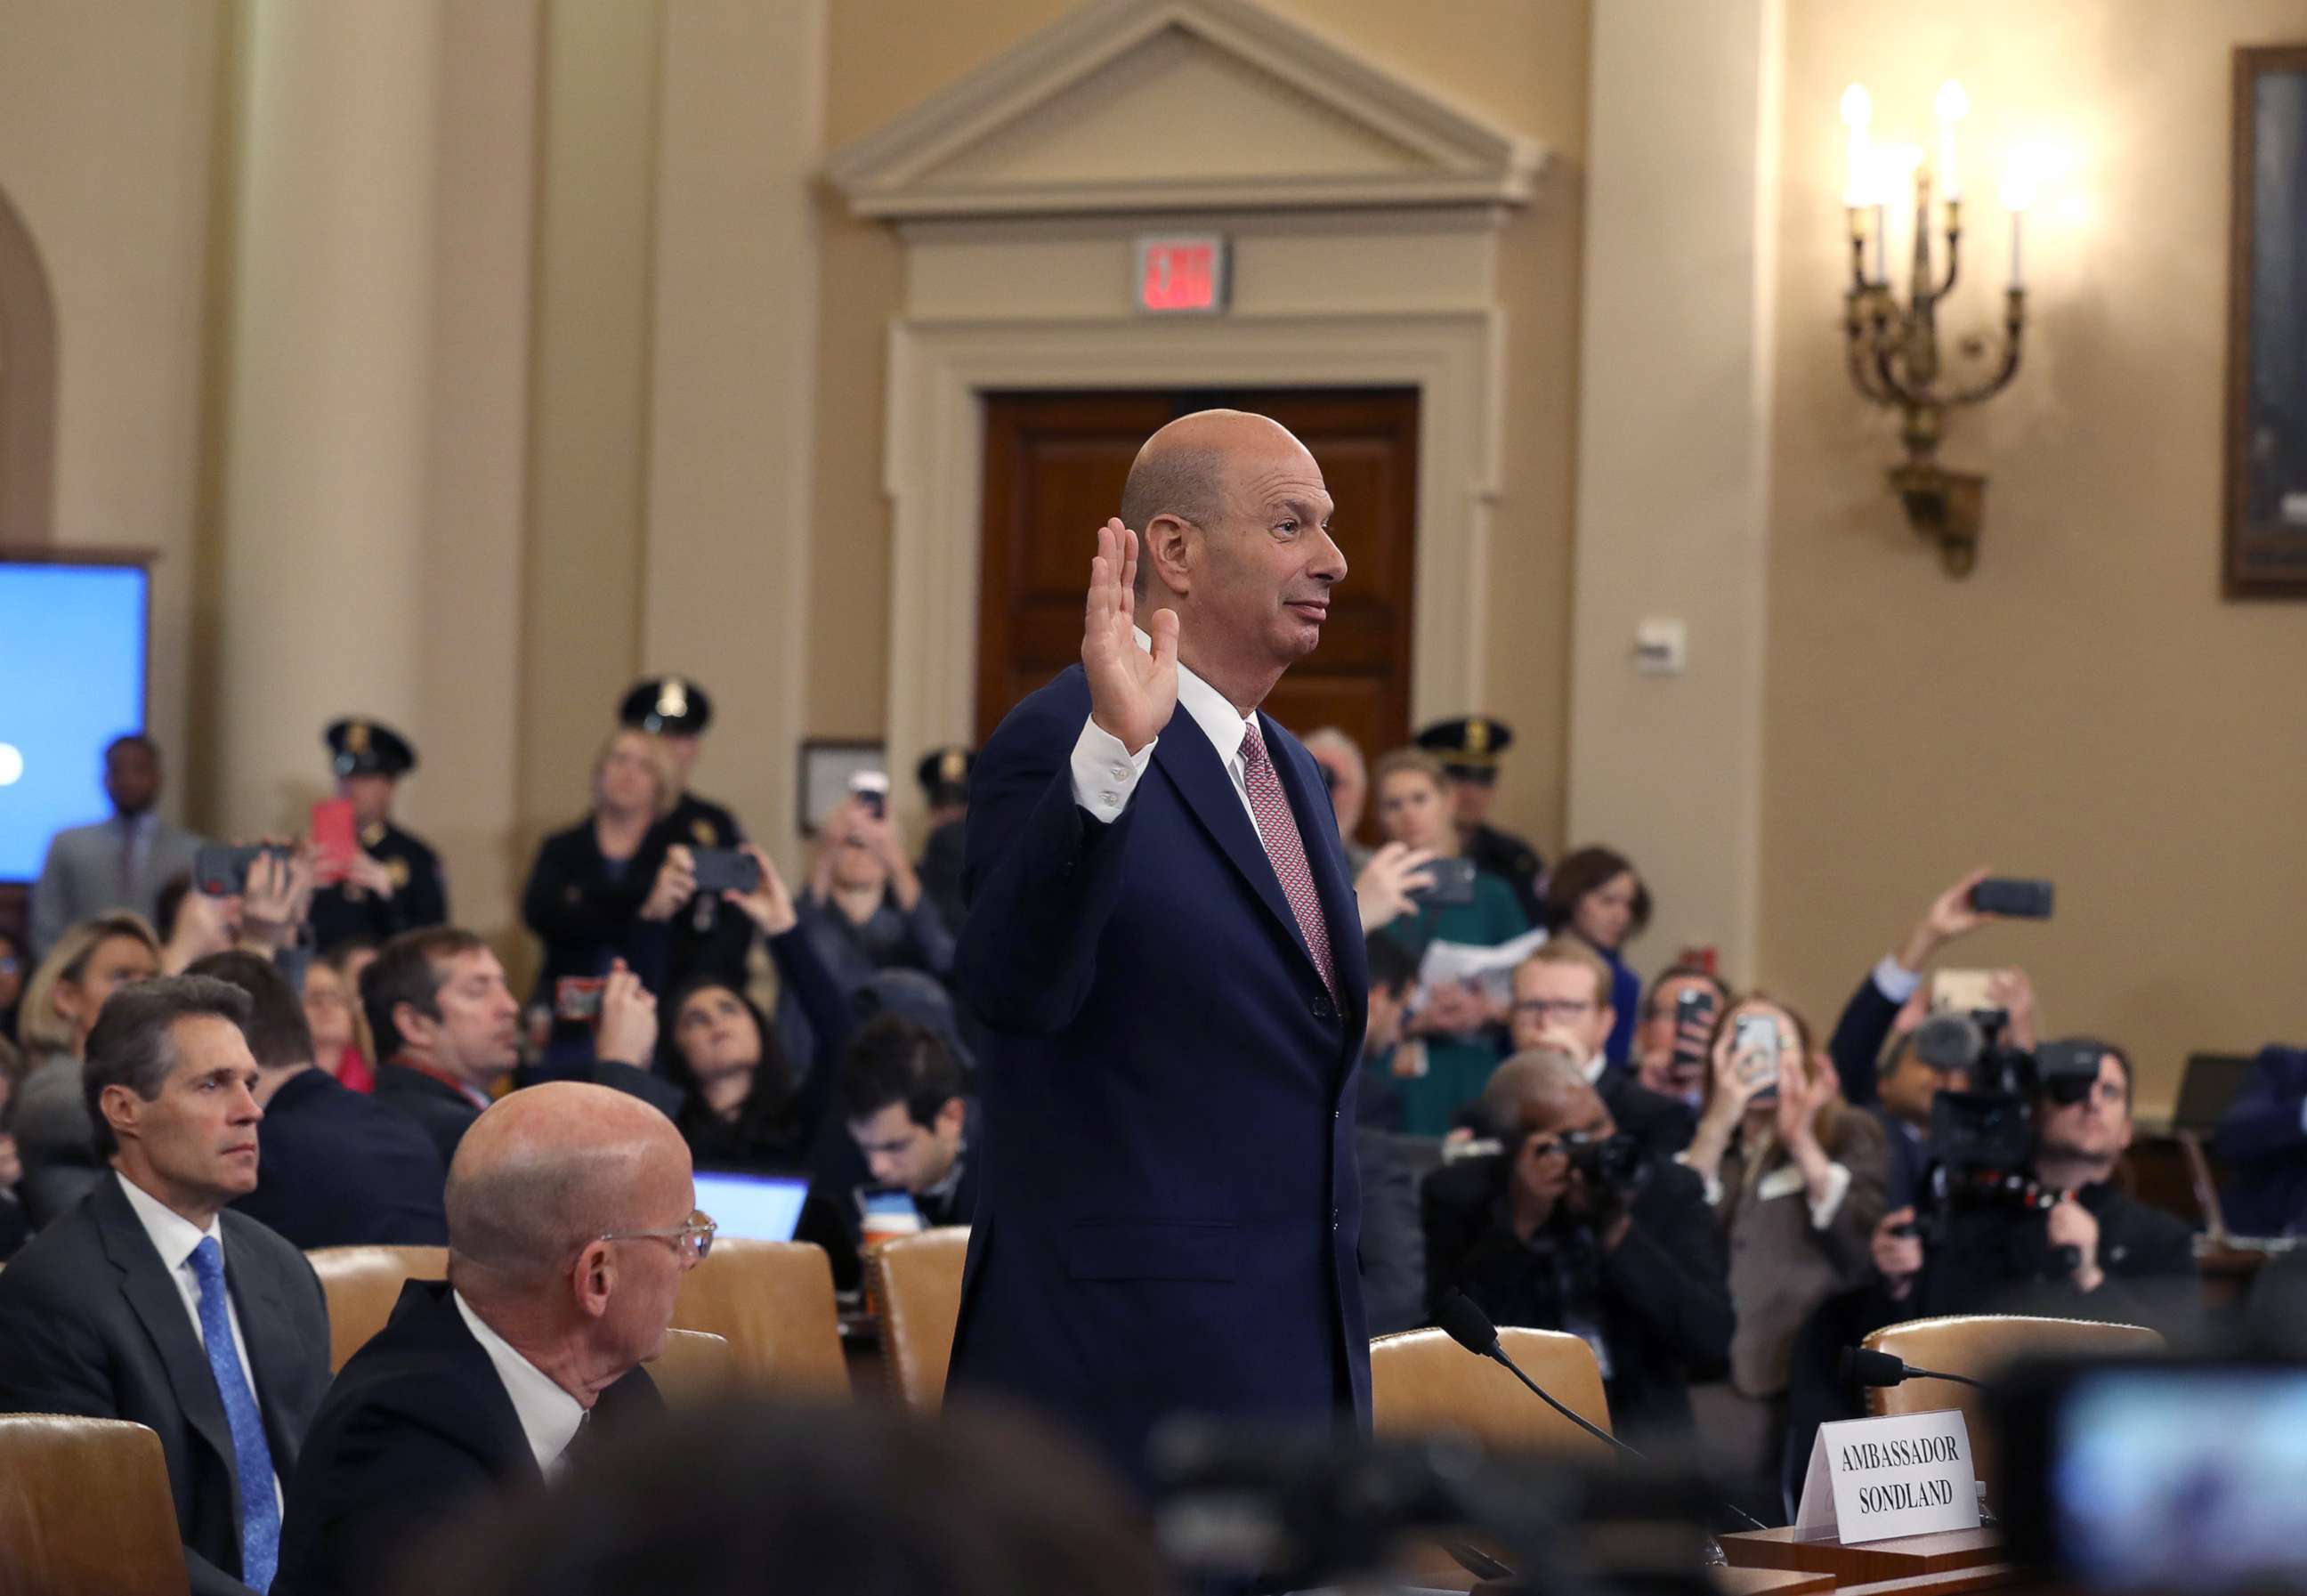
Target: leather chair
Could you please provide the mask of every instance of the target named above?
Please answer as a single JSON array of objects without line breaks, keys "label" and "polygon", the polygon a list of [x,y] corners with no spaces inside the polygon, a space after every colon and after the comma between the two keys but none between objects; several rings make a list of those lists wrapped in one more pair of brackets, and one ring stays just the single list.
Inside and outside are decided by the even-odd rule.
[{"label": "leather chair", "polygon": [[[1383,1439],[1450,1430],[1469,1435],[1488,1450],[1606,1454],[1611,1449],[1554,1412],[1495,1361],[1468,1352],[1440,1330],[1428,1328],[1378,1337],[1370,1343],[1374,1432]],[[1574,1334],[1518,1327],[1499,1330],[1505,1352],[1548,1393],[1605,1432],[1611,1429],[1607,1399],[1596,1358],[1587,1343]]]},{"label": "leather chair", "polygon": [[708,1332],[725,1338],[733,1350],[735,1375],[744,1384],[800,1399],[842,1399],[851,1394],[830,1266],[824,1249],[812,1244],[725,1239],[716,1240],[709,1255],[683,1277],[673,1322],[681,1328]]},{"label": "leather chair", "polygon": [[322,1286],[330,1317],[331,1372],[339,1371],[356,1351],[384,1326],[407,1280],[445,1280],[447,1248],[439,1247],[366,1245],[312,1249],[306,1255]]},{"label": "leather chair", "polygon": [[647,1363],[650,1375],[669,1404],[691,1405],[701,1403],[728,1391],[735,1382],[734,1351],[724,1337],[708,1333],[669,1328],[660,1354]]},{"label": "leather chair", "polygon": [[[2152,1357],[2165,1351],[2164,1337],[2153,1329],[2126,1325],[2024,1317],[2019,1316],[1947,1316],[1896,1324],[1866,1336],[1865,1347],[1895,1356],[1914,1366],[1990,1381],[2009,1364],[2022,1358]],[[1986,1483],[1990,1501],[2000,1508],[1994,1416],[1985,1392],[1947,1381],[1921,1379],[1866,1390],[1865,1400],[1871,1416],[1898,1415],[1953,1408],[1962,1412],[1978,1478]]]},{"label": "leather chair", "polygon": [[939,1410],[953,1350],[969,1235],[968,1227],[943,1227],[888,1240],[872,1249],[866,1259],[870,1294],[880,1309],[884,1360],[894,1393],[910,1407],[931,1414]]},{"label": "leather chair", "polygon": [[0,1417],[0,1596],[182,1596],[189,1580],[162,1450],[158,1436],[142,1425],[119,1420],[31,1414]]}]

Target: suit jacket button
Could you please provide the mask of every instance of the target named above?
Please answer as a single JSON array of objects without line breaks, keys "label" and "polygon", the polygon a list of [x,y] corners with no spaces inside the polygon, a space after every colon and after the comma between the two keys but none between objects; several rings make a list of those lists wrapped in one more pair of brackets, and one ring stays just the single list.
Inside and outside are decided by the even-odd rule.
[{"label": "suit jacket button", "polygon": [[1332,1017],[1332,1007],[1326,997],[1318,997],[1313,1000],[1312,1012],[1315,1017],[1325,1019]]}]

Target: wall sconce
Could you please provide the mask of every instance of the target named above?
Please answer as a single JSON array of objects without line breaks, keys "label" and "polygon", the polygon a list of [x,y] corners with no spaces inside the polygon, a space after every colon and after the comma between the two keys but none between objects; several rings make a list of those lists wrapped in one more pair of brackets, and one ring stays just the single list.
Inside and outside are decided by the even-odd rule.
[{"label": "wall sconce", "polygon": [[[1870,147],[1871,99],[1862,85],[1850,84],[1840,103],[1848,136],[1846,203],[1851,253],[1851,281],[1846,295],[1846,355],[1851,381],[1868,401],[1900,411],[1906,462],[1889,470],[1889,480],[1916,531],[1939,544],[1944,567],[1951,576],[1967,576],[1975,563],[1983,516],[1985,476],[1945,469],[1936,454],[1950,410],[1979,403],[2008,386],[2020,368],[2025,300],[2020,267],[2020,222],[2032,196],[2032,171],[2014,160],[2001,195],[2010,219],[2011,262],[2002,351],[1989,375],[1967,386],[1955,383],[1943,370],[1936,312],[1959,280],[1962,204],[1956,157],[1958,125],[1969,108],[1962,86],[1950,79],[1935,98],[1939,138],[1936,184],[1943,210],[1947,267],[1941,281],[1932,262],[1933,176],[1917,149],[1875,150]],[[1901,308],[1891,286],[1885,257],[1888,204],[1911,196],[1914,211],[1913,257],[1906,305]],[[1972,359],[1989,354],[1985,334],[1963,339],[1959,353]]]}]

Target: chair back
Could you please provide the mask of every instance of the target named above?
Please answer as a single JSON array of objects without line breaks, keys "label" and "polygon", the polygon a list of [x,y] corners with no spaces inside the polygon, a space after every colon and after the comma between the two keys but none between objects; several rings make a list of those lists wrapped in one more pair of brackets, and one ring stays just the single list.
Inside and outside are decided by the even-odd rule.
[{"label": "chair back", "polygon": [[809,1243],[717,1239],[708,1257],[687,1273],[681,1284],[673,1321],[680,1328],[707,1332],[725,1338],[732,1350],[736,1377],[748,1386],[801,1399],[839,1399],[850,1394],[849,1375],[842,1346],[830,1263],[823,1248]]},{"label": "chair back", "polygon": [[412,1279],[435,1281],[446,1279],[446,1248],[421,1246],[362,1245],[313,1249],[305,1254],[322,1284],[330,1317],[331,1372],[340,1370],[352,1355],[387,1324],[405,1283]]},{"label": "chair back", "polygon": [[[1550,1409],[1497,1362],[1468,1352],[1440,1329],[1427,1328],[1378,1337],[1370,1343],[1374,1433],[1383,1439],[1454,1430],[1472,1437],[1488,1450],[1604,1453],[1610,1448]],[[1608,1433],[1612,1425],[1599,1367],[1590,1345],[1574,1334],[1505,1326],[1498,1331],[1505,1352],[1555,1399]]]},{"label": "chair back", "polygon": [[708,1333],[669,1328],[658,1356],[647,1363],[651,1377],[669,1405],[699,1405],[729,1391],[735,1383],[734,1350],[724,1337]]},{"label": "chair back", "polygon": [[[1890,1326],[1865,1337],[1865,1347],[1897,1357],[1915,1367],[1990,1381],[2008,1365],[2021,1359],[2155,1356],[2165,1351],[2165,1339],[2153,1329],[2126,1325],[2013,1316],[1985,1315],[1926,1318]],[[1899,1415],[1952,1408],[1962,1412],[1978,1478],[1986,1482],[1990,1501],[2001,1506],[1993,1412],[1985,1392],[1946,1381],[1912,1378],[1896,1386],[1868,1388],[1865,1400],[1871,1416]]]},{"label": "chair back", "polygon": [[893,1391],[905,1404],[930,1414],[940,1409],[954,1343],[970,1231],[967,1227],[942,1227],[890,1240],[871,1249],[865,1261],[871,1297],[879,1309],[884,1360]]},{"label": "chair back", "polygon": [[0,1417],[0,1596],[183,1596],[188,1578],[163,1452],[158,1435],[142,1425],[114,1420],[25,1414]]}]

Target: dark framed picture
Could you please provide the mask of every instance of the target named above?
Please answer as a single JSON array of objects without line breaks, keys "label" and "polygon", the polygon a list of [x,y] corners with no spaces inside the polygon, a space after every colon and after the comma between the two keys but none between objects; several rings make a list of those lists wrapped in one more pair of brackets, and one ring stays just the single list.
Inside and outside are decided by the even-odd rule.
[{"label": "dark framed picture", "polygon": [[2235,57],[2233,117],[2233,224],[2225,479],[2224,589],[2234,597],[2307,597],[2307,46],[2238,48]]},{"label": "dark framed picture", "polygon": [[828,814],[848,795],[851,778],[862,773],[883,771],[886,761],[885,745],[879,742],[813,738],[803,741],[798,769],[797,814],[803,837],[816,838]]}]

